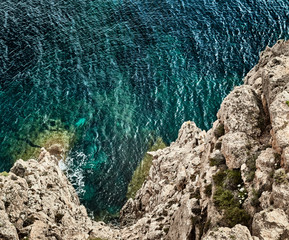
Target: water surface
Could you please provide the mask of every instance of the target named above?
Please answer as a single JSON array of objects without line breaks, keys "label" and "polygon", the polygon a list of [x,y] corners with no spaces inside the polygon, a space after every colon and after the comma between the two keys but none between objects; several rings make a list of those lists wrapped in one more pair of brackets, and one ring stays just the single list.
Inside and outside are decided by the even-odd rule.
[{"label": "water surface", "polygon": [[34,142],[41,131],[60,129],[74,134],[72,148],[66,161],[68,175],[87,208],[97,214],[103,211],[116,212],[125,202],[126,189],[134,170],[152,141],[160,136],[167,144],[176,139],[178,130],[185,120],[194,120],[201,129],[209,129],[216,118],[216,113],[222,100],[233,87],[242,83],[242,79],[248,70],[257,62],[259,53],[267,44],[272,45],[277,39],[288,37],[288,1],[284,0],[197,0],[125,1],[108,0],[104,1],[50,0],[2,0],[0,5],[0,171],[9,169],[15,160],[29,145],[27,140]]}]

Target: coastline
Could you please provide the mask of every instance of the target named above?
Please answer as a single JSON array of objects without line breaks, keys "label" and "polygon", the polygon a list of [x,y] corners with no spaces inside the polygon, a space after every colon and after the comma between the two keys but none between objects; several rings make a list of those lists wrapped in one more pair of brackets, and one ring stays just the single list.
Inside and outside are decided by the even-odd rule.
[{"label": "coastline", "polygon": [[88,239],[127,240],[148,239],[184,240],[195,239],[256,239],[289,239],[288,203],[289,189],[289,107],[287,103],[289,99],[289,42],[280,40],[271,48],[267,47],[261,54],[259,62],[246,76],[243,85],[234,88],[224,100],[217,115],[217,119],[210,130],[206,132],[198,128],[195,123],[188,121],[182,125],[177,140],[168,147],[149,153],[153,158],[149,174],[134,199],[130,198],[120,212],[121,227],[118,229],[100,222],[94,222],[87,215],[85,208],[81,206],[75,191],[59,168],[57,158],[43,149],[38,160],[18,160],[8,174],[0,175],[0,236],[6,239]]}]

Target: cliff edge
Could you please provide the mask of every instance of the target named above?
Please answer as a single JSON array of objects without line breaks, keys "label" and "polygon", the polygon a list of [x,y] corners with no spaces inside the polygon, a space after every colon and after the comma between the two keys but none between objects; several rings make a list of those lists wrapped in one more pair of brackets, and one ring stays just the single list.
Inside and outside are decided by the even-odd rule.
[{"label": "cliff edge", "polygon": [[247,75],[244,80],[244,85],[235,88],[224,100],[217,115],[218,119],[208,132],[202,131],[192,122],[185,122],[179,132],[177,140],[168,147],[148,154],[153,155],[153,162],[146,180],[134,198],[127,201],[120,214],[121,227],[117,229],[99,222],[90,220],[84,207],[80,205],[78,198],[73,188],[59,168],[56,158],[43,149],[38,160],[17,161],[9,173],[0,175],[0,239],[69,239],[146,240],[163,239],[170,240],[213,239],[268,240],[289,239],[289,182],[289,42],[280,40],[271,48],[267,47],[261,54],[259,62]]}]

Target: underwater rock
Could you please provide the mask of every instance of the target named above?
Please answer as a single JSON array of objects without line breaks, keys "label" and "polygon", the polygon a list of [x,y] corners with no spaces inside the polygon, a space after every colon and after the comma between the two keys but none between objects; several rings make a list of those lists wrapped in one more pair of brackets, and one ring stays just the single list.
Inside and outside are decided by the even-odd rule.
[{"label": "underwater rock", "polygon": [[25,160],[38,158],[38,157],[41,152],[41,148],[43,147],[53,155],[59,160],[64,159],[67,153],[72,146],[75,138],[75,134],[74,129],[66,130],[62,122],[54,120],[51,122],[54,124],[47,125],[45,129],[35,129],[35,131],[30,134],[30,139],[25,139],[25,142],[28,143],[22,152],[18,153],[16,157]]}]

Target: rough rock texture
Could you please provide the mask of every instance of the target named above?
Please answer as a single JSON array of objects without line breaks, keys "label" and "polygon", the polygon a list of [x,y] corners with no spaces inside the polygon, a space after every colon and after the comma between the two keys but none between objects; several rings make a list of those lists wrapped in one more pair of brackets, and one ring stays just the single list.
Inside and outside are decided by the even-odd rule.
[{"label": "rough rock texture", "polygon": [[[237,87],[225,98],[217,115],[218,118],[208,132],[202,131],[192,122],[185,122],[180,129],[177,140],[168,147],[148,154],[154,156],[149,175],[134,199],[129,199],[120,212],[120,225],[118,229],[89,219],[85,209],[80,204],[74,190],[58,167],[56,158],[43,150],[38,160],[17,161],[9,174],[0,174],[0,239],[22,239],[27,236],[31,239],[86,239],[90,238],[134,240],[142,240],[241,239],[289,239],[289,209],[289,172],[289,42],[280,41],[271,48],[267,47],[260,57],[259,63],[248,73],[244,80],[244,85]],[[50,150],[51,154],[59,152],[57,146]]]},{"label": "rough rock texture", "polygon": [[202,239],[206,240],[233,240],[231,239],[238,240],[253,240],[253,239],[248,228],[239,224],[232,228],[222,227],[218,229],[214,230],[210,230],[207,235]]},{"label": "rough rock texture", "polygon": [[256,96],[255,92],[250,86],[244,85],[235,88],[224,100],[218,113],[219,119],[223,122],[226,133],[231,132],[244,132],[250,136],[260,136],[261,132],[259,121],[263,111],[260,107],[260,100]]},{"label": "rough rock texture", "polygon": [[179,136],[176,142],[171,144],[171,146],[153,153],[154,159],[149,175],[146,181],[138,192],[134,200],[130,199],[121,211],[121,222],[123,226],[130,224],[135,224],[130,227],[122,230],[124,239],[165,239],[188,239],[191,234],[192,228],[199,220],[201,212],[198,199],[197,186],[196,184],[199,176],[198,167],[201,162],[200,155],[204,150],[205,132],[198,129],[193,122],[185,122],[179,132]]},{"label": "rough rock texture", "polygon": [[289,235],[289,227],[288,218],[284,211],[279,209],[267,209],[265,210],[260,212],[256,214],[255,215],[253,220],[252,229],[254,235],[258,237],[259,237],[260,240],[271,240],[288,239]]},{"label": "rough rock texture", "polygon": [[[0,239],[22,239],[27,237],[31,240],[58,239],[75,239],[83,240],[93,236],[104,237],[107,239],[119,239],[113,229],[106,226],[102,223],[98,223],[92,222],[88,216],[85,208],[81,205],[74,189],[57,165],[57,158],[49,154],[46,150],[42,149],[41,155],[38,160],[27,160],[29,161],[18,160],[14,165],[9,174],[0,175]],[[99,228],[103,233],[105,230],[105,234],[99,233]]]}]

